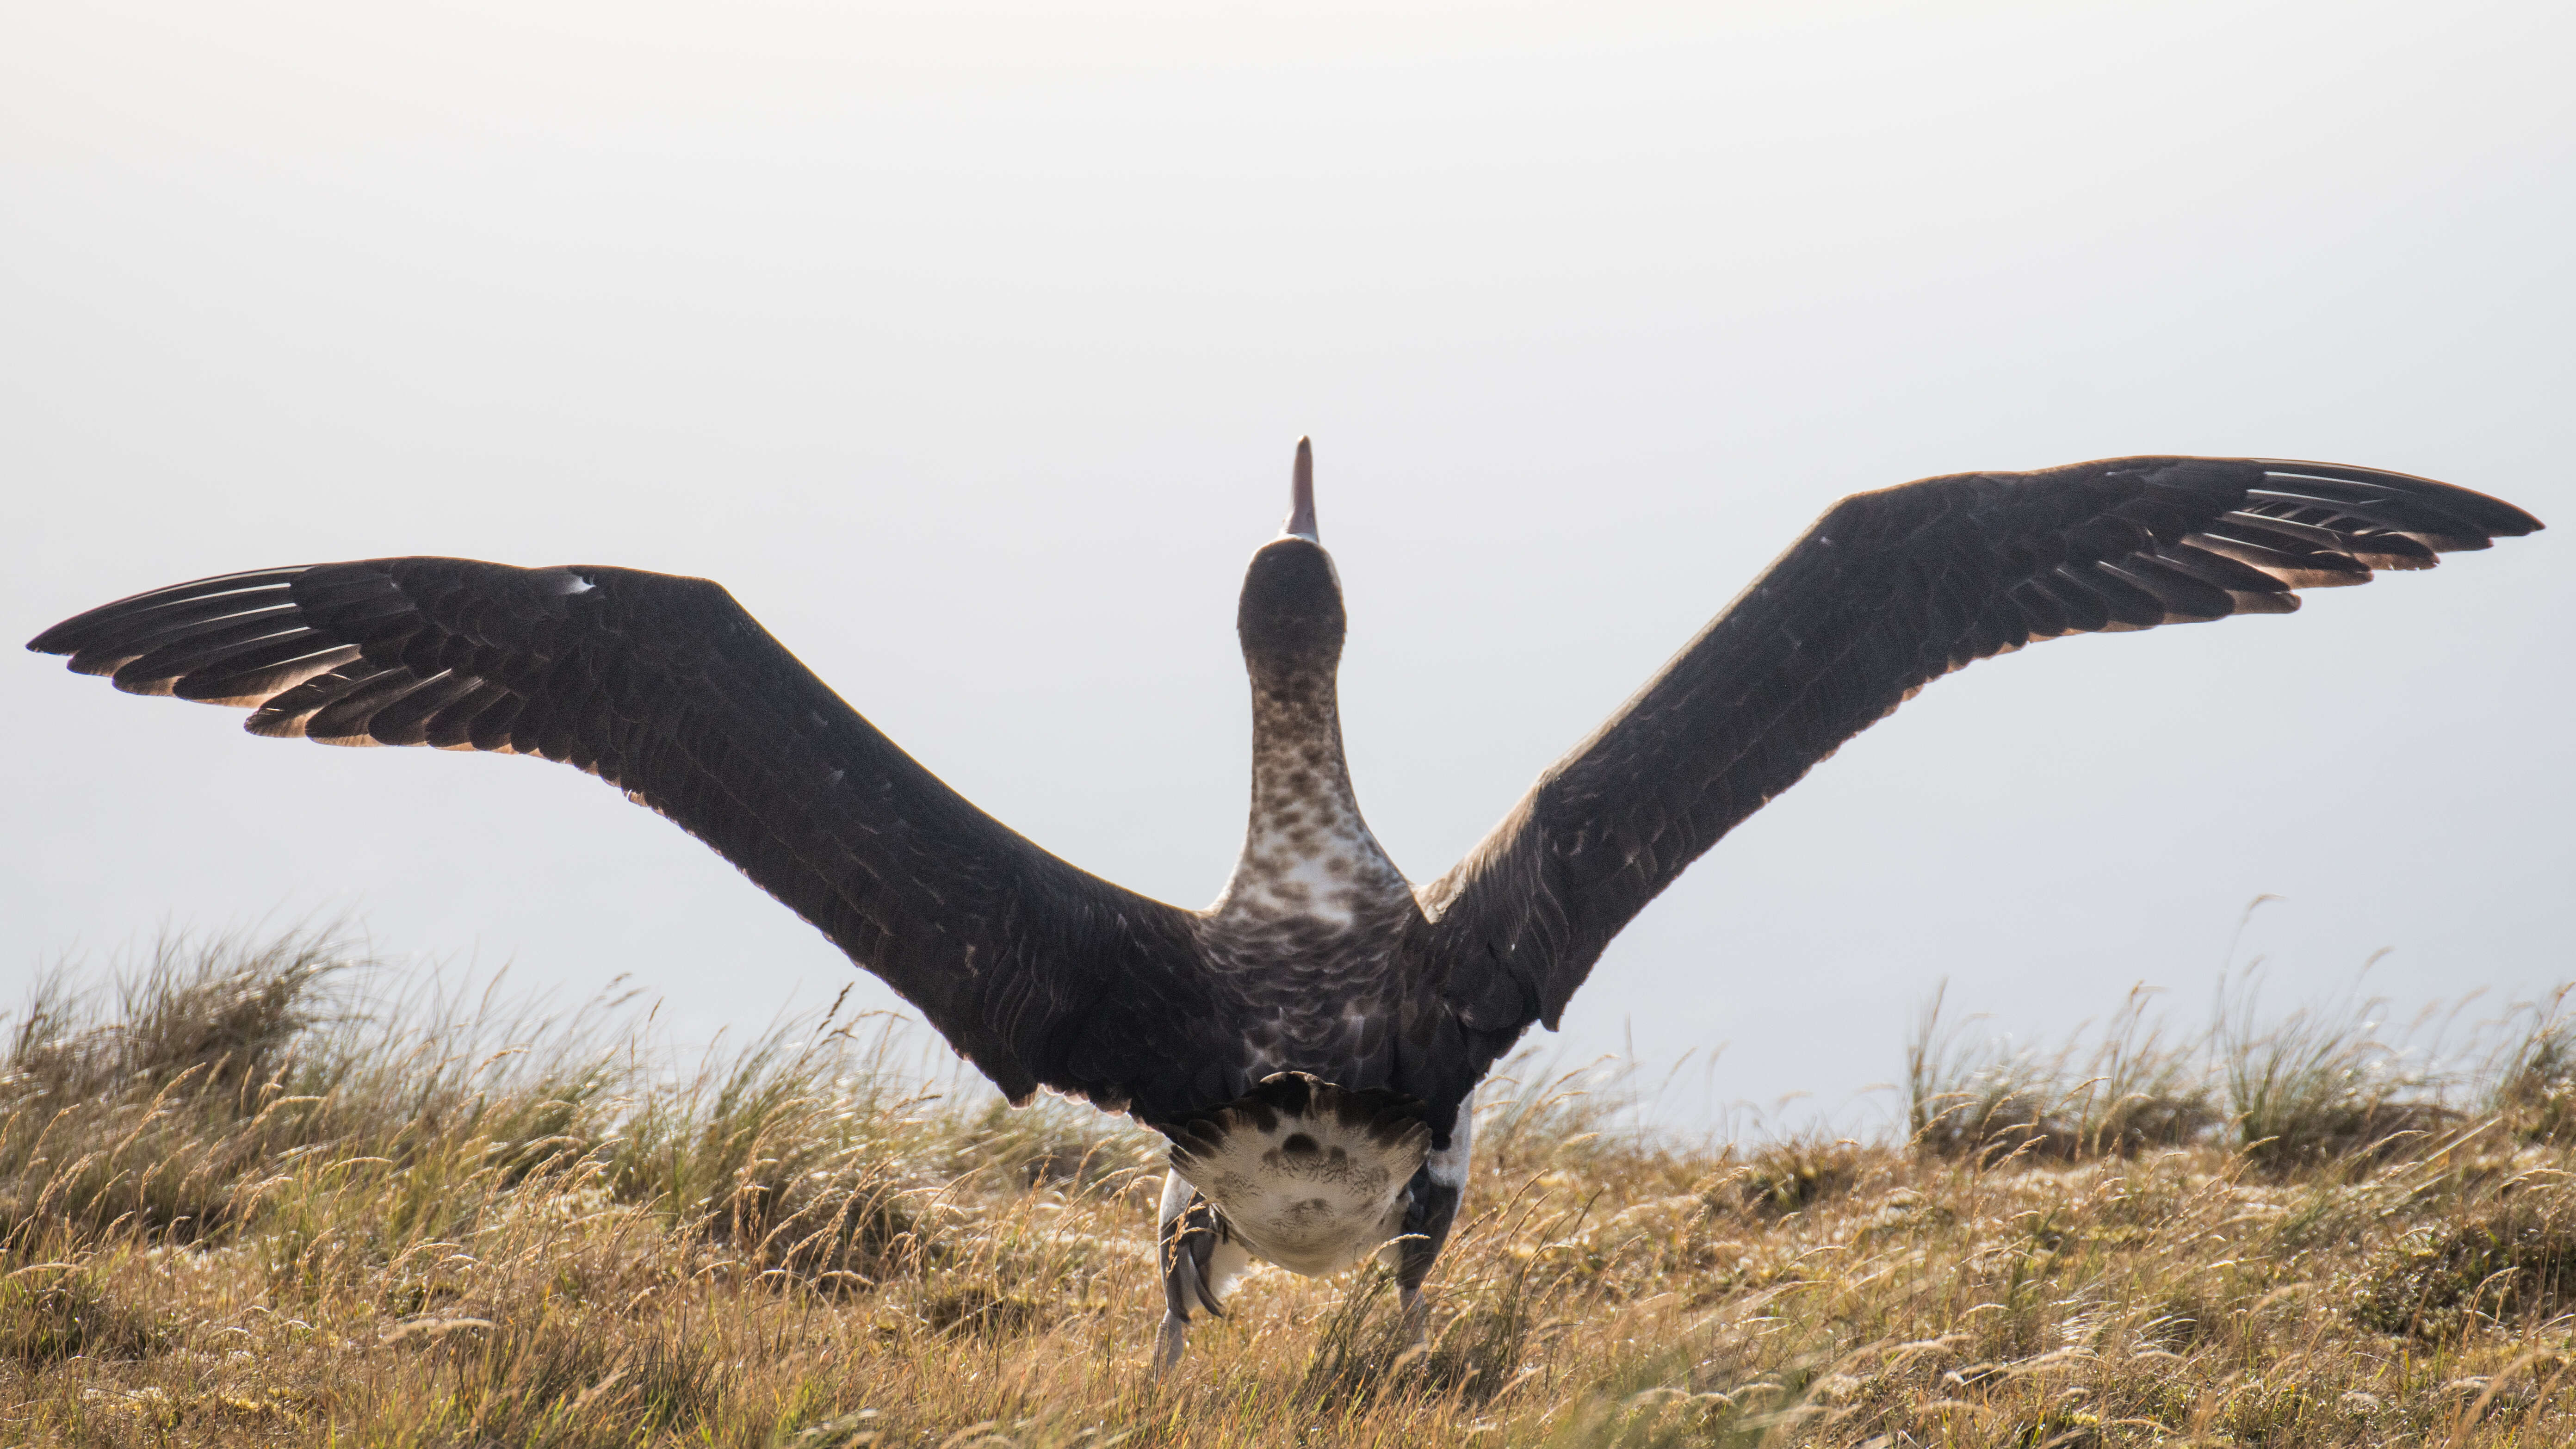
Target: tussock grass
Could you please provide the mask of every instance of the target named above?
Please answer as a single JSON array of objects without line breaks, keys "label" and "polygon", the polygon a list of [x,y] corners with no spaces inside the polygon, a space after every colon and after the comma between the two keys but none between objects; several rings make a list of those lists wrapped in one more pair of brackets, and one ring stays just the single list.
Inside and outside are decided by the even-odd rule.
[{"label": "tussock grass", "polygon": [[1911,1137],[1699,1145],[1635,1128],[1633,1072],[1620,1062],[1562,1071],[1524,1057],[1488,1090],[1466,1210],[1436,1276],[1432,1342],[1413,1348],[1383,1274],[1252,1277],[1167,1384],[1142,1371],[1160,1300],[1150,1256],[1160,1144],[1125,1124],[1058,1102],[1017,1113],[926,1062],[896,1023],[830,1011],[685,1060],[650,1036],[637,1003],[617,996],[562,1011],[400,978],[326,935],[168,943],[89,996],[56,978],[0,1042],[0,1442],[97,1445],[607,1446],[1598,1445],[2554,1445],[2576,1440],[2575,1040],[2555,998],[2462,1030],[2454,1016],[2391,1032],[2372,1003],[2267,1018],[2242,980],[2203,1030],[2175,1031],[2136,994],[2098,1030],[2038,1051],[1928,1016],[1911,1052]]},{"label": "tussock grass", "polygon": [[2154,993],[2135,987],[2104,1030],[2045,1049],[2018,1046],[2006,1038],[1972,1035],[1941,1020],[1946,988],[1927,1006],[1907,1055],[1910,1126],[1915,1144],[1940,1156],[1970,1158],[1985,1166],[2028,1156],[2063,1161],[2109,1154],[2132,1157],[2149,1149],[2179,1146],[2206,1139],[2228,1120],[2210,1059],[2211,1035],[2178,1038],[2162,1020],[2149,1015]]}]

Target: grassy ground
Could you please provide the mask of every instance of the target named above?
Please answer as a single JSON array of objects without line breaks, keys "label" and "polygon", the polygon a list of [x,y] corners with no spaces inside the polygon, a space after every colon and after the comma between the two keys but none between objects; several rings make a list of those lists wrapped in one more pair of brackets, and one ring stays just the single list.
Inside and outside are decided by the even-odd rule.
[{"label": "grassy ground", "polygon": [[1012,1113],[970,1090],[926,1093],[882,1020],[801,1022],[683,1073],[646,1046],[629,1004],[519,1017],[491,999],[377,993],[393,981],[306,937],[263,947],[174,945],[92,998],[45,992],[15,1019],[0,1083],[0,1443],[110,1444],[998,1446],[1153,1445],[2558,1445],[2576,1441],[2576,1038],[2544,1007],[2417,1058],[2392,1053],[2362,1008],[2263,1021],[2241,993],[2207,1032],[2175,1036],[2136,1002],[2095,1036],[2037,1055],[1928,1019],[1911,1056],[1912,1140],[1698,1148],[1610,1130],[1616,1095],[1529,1069],[1489,1093],[1463,1226],[1435,1276],[1435,1344],[1409,1356],[1376,1271],[1324,1282],[1257,1274],[1166,1385],[1141,1371],[1160,1303],[1149,1246],[1159,1151],[1146,1135],[1062,1103]]}]

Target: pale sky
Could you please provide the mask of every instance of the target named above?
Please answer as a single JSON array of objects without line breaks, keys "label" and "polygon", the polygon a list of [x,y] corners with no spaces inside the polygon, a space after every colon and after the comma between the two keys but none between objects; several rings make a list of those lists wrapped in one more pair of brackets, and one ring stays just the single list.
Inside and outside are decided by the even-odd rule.
[{"label": "pale sky", "polygon": [[[2196,1021],[2248,900],[2276,893],[2236,950],[2269,958],[2282,1002],[2368,985],[2409,1002],[2484,989],[2497,1002],[2574,974],[2570,751],[2576,365],[2576,11],[2562,3],[1347,4],[496,4],[17,4],[0,7],[0,607],[13,640],[130,591],[246,567],[403,553],[628,565],[716,577],[876,724],[987,810],[1085,868],[1186,906],[1213,898],[1240,844],[1249,723],[1231,616],[1243,562],[1279,525],[1293,439],[1316,438],[1322,529],[1349,594],[1345,721],[1363,807],[1409,875],[1434,877],[1837,495],[1936,473],[2156,451],[2301,457],[2414,471],[2508,497],[2559,528],[2267,618],[2047,644],[1940,682],[1718,846],[1610,950],[1552,1047],[1707,1061],[1666,1107],[1680,1121],[1799,1094],[1840,1122],[1884,1113],[1907,1022],[1945,977],[1954,1006],[2045,1037],[2158,983]],[[524,760],[261,742],[229,711],[128,697],[26,654],[0,667],[0,746],[16,764],[0,846],[0,999],[67,957],[95,972],[166,924],[210,930],[347,911],[395,958],[481,965],[576,995],[629,971],[697,1038],[830,998],[853,974],[837,951],[684,834],[574,771]]]}]

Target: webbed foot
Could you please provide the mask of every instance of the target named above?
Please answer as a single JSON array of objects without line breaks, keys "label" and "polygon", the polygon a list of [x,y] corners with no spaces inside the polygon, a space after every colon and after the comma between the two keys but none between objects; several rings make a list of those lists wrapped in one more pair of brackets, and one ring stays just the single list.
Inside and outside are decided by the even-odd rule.
[{"label": "webbed foot", "polygon": [[1159,1380],[1177,1367],[1184,1353],[1187,1321],[1168,1313],[1161,1322],[1157,1335],[1155,1350],[1152,1361],[1152,1375]]}]

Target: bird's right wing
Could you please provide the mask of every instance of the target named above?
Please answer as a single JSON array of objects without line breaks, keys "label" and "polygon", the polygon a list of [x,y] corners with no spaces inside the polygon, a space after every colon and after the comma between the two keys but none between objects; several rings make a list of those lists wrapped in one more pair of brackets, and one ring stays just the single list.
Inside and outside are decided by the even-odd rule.
[{"label": "bird's right wing", "polygon": [[2296,608],[2292,589],[2367,582],[2374,569],[2432,567],[2437,551],[2477,548],[2542,526],[2524,511],[2478,493],[2407,475],[2312,463],[2164,457],[2109,460],[2034,472],[1950,475],[1850,497],[1837,504],[1588,740],[1554,766],[1466,859],[1422,894],[1428,920],[1418,954],[1476,1045],[1456,1068],[1470,1082],[1534,1020],[1552,1026],[1610,939],[1701,852],[1850,738],[1944,672],[2038,639]]},{"label": "bird's right wing", "polygon": [[593,772],[701,838],[899,992],[1015,1101],[1042,1085],[1164,1120],[1226,1097],[1241,1035],[1191,943],[1188,914],[1081,872],[977,810],[850,708],[713,582],[603,566],[527,569],[461,559],[413,557],[266,570],[178,584],[91,610],[50,629],[29,644],[128,691],[251,708],[251,733],[345,744],[423,745],[537,755]]}]

